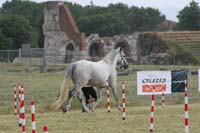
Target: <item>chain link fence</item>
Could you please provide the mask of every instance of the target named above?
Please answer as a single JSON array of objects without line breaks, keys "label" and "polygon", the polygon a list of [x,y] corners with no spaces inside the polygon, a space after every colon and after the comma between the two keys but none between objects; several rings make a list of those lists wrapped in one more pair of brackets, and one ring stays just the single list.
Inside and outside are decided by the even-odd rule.
[{"label": "chain link fence", "polygon": [[42,48],[32,48],[31,47],[30,52],[28,52],[24,53],[21,48],[17,50],[0,50],[0,62],[9,63],[17,64],[28,65],[26,64],[33,65],[31,64],[36,65],[41,65],[43,57],[44,57],[44,49]]},{"label": "chain link fence", "polygon": [[[42,65],[44,58],[45,52],[44,48],[33,48],[27,49],[19,48],[21,49],[11,50],[0,50],[0,62],[27,65]],[[176,53],[174,52],[173,54],[169,55],[165,53],[160,53],[148,55],[147,54],[142,56],[140,55],[137,56],[137,60],[132,57],[127,57],[128,62],[134,63],[136,65],[187,65],[191,64],[198,65],[198,61],[197,60],[195,64],[193,59],[189,56],[182,57],[184,56],[179,54],[181,53]],[[102,57],[94,56],[96,57],[85,56],[78,54],[73,51],[65,51],[67,52],[63,52],[46,54],[45,62],[47,62],[47,64],[68,64],[75,61],[82,59],[86,59],[95,62],[101,60]]]},{"label": "chain link fence", "polygon": [[19,50],[0,50],[0,60],[1,62],[5,62],[9,63],[13,62],[15,58],[21,58],[18,56],[20,56],[19,52],[20,54]]}]

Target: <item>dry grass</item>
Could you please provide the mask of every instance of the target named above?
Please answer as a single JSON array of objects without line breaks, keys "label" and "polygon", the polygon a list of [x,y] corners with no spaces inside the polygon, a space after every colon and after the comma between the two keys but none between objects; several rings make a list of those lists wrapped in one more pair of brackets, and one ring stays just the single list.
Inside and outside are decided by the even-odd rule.
[{"label": "dry grass", "polygon": [[[29,101],[33,99],[36,101],[37,116],[36,116],[38,132],[42,132],[42,125],[49,125],[49,132],[54,133],[80,133],[97,132],[102,133],[106,132],[135,133],[148,133],[150,110],[149,104],[150,105],[149,96],[136,96],[136,75],[135,71],[131,77],[125,76],[119,76],[117,81],[126,80],[126,88],[128,92],[127,97],[127,119],[122,122],[121,113],[115,109],[117,108],[112,107],[112,112],[108,114],[105,108],[105,97],[99,107],[94,113],[82,114],[78,100],[74,100],[70,111],[65,114],[57,111],[53,110],[52,105],[56,97],[63,78],[63,72],[44,73],[40,74],[37,70],[31,73],[19,72],[10,72],[7,70],[20,70],[25,68],[23,66],[17,65],[0,64],[0,133],[12,133],[21,132],[21,129],[17,126],[18,122],[18,116],[13,115],[13,96],[12,91],[14,82],[24,82],[25,86],[26,116],[27,132],[31,132],[30,113]],[[184,124],[183,119],[184,115],[183,108],[183,93],[178,93],[180,94],[166,95],[166,101],[167,107],[164,109],[160,106],[161,102],[161,96],[156,96],[155,128],[155,133],[179,133],[184,132]],[[190,133],[199,133],[200,114],[198,115],[200,108],[200,95],[197,91],[197,75],[189,76],[189,100],[191,104],[189,106],[190,128]],[[162,68],[169,70],[174,69],[179,69],[188,68],[188,66],[131,66],[131,69],[148,70],[158,70]],[[199,66],[191,66],[189,70],[197,70]],[[111,103],[113,107],[114,105],[113,97]],[[118,85],[120,85],[119,81]]]},{"label": "dry grass", "polygon": [[[127,107],[127,118],[123,122],[121,115],[122,115],[116,108],[112,107],[111,113],[106,113],[106,108],[96,109],[94,113],[82,113],[76,110],[71,110],[65,114],[60,112],[44,113],[36,113],[36,122],[37,132],[42,132],[42,126],[47,124],[49,128],[49,132],[54,133],[114,133],[147,133],[148,131],[149,125],[150,107],[144,106],[136,107]],[[179,133],[184,132],[184,118],[183,105],[175,105],[171,106],[167,105],[165,108],[158,106],[155,107],[155,133]],[[12,114],[8,115],[0,115],[0,133],[13,133],[20,132],[22,128],[19,128],[17,124],[18,120],[18,116]],[[200,117],[199,112],[200,108],[200,104],[191,104],[190,107],[189,118],[190,116],[190,133],[199,133],[199,129]],[[31,132],[31,127],[30,114],[27,113],[26,116],[27,132]]]}]

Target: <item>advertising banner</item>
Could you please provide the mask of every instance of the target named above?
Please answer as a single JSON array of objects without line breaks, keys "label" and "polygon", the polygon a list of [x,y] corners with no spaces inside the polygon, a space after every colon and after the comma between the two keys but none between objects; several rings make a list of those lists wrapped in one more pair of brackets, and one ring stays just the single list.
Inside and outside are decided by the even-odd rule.
[{"label": "advertising banner", "polygon": [[162,94],[163,89],[166,95],[167,94],[171,94],[171,80],[172,82],[171,75],[171,71],[138,71],[137,74],[137,95],[150,95],[152,94],[153,86],[155,89],[155,93],[153,94]]},{"label": "advertising banner", "polygon": [[187,77],[187,72],[189,71],[185,70],[173,70],[172,72],[171,70],[172,80],[172,93],[177,92],[185,92],[185,80]]}]

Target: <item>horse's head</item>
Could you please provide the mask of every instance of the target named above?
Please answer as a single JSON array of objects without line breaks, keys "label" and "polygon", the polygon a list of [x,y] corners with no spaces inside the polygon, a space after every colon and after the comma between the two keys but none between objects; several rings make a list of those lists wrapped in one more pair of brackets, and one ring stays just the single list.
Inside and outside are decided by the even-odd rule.
[{"label": "horse's head", "polygon": [[121,47],[120,49],[119,47],[120,57],[118,61],[118,65],[119,63],[121,70],[122,68],[127,69],[128,67],[128,63],[125,57],[125,55]]}]

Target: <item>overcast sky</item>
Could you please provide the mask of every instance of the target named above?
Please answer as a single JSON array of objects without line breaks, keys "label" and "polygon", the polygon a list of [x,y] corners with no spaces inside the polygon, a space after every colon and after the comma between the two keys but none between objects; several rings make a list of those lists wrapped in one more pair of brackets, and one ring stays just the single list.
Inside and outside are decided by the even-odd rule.
[{"label": "overcast sky", "polygon": [[[166,18],[172,20],[177,21],[176,15],[177,15],[180,10],[181,10],[193,0],[93,0],[94,5],[105,6],[106,6],[111,3],[117,3],[121,2],[127,4],[129,7],[134,5],[135,6],[142,7],[140,6],[147,7],[151,7],[156,8],[160,10],[162,14],[166,15]],[[65,1],[73,2],[77,3],[83,6],[88,5],[90,4],[91,0],[67,0]],[[41,2],[48,1],[46,0],[31,0],[29,1]],[[0,0],[0,6],[6,1],[8,0]],[[194,0],[199,3],[200,6],[200,0]]]}]

